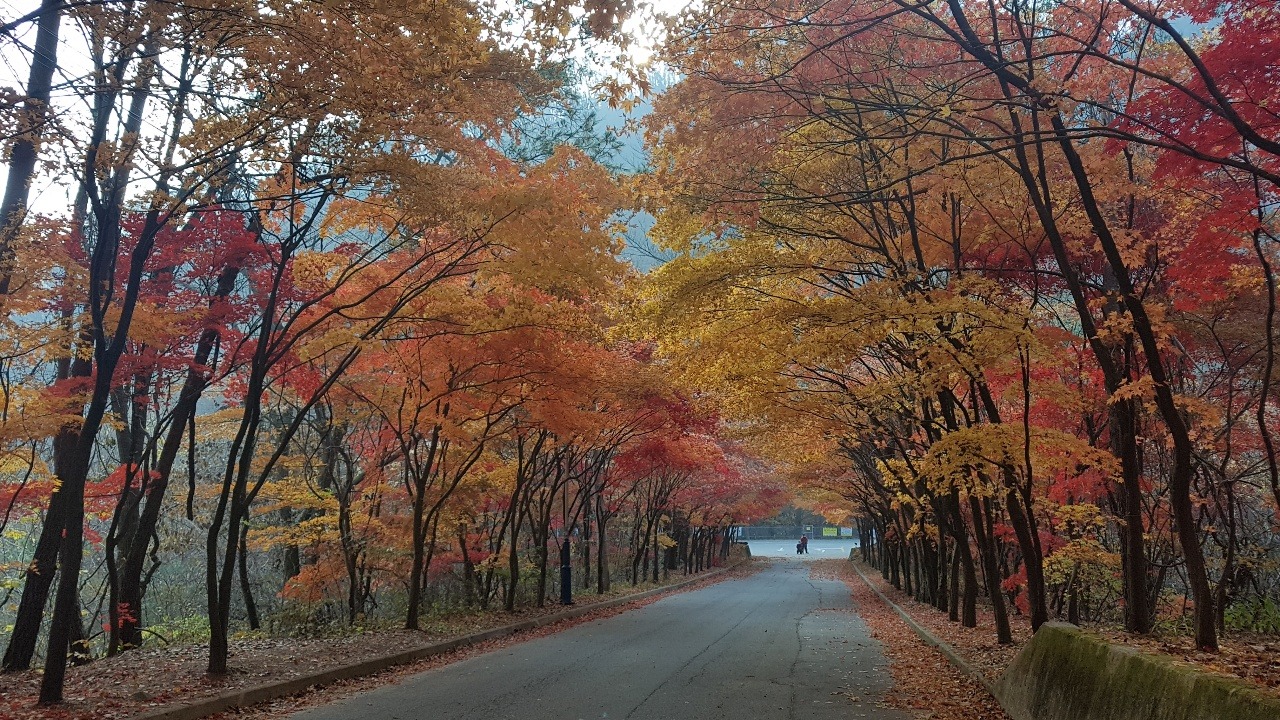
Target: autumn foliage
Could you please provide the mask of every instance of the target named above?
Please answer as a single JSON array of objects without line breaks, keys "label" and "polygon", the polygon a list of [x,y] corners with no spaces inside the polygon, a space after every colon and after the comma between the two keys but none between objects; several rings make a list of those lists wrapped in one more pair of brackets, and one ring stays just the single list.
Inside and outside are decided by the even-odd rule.
[{"label": "autumn foliage", "polygon": [[[43,660],[41,702],[59,702],[67,663],[169,640],[207,641],[211,673],[228,673],[229,640],[239,631],[307,632],[398,623],[416,629],[439,611],[542,605],[561,590],[554,560],[561,543],[574,549],[574,589],[606,589],[610,580],[700,570],[727,557],[731,526],[772,511],[784,494],[767,466],[723,438],[713,408],[701,406],[638,344],[611,335],[622,289],[636,272],[622,260],[614,213],[627,201],[617,179],[584,151],[594,127],[541,137],[530,118],[575,112],[584,100],[567,53],[571,25],[607,41],[629,8],[612,2],[544,3],[527,12],[468,2],[210,2],[47,4],[4,27],[5,42],[39,33],[34,52],[14,46],[33,66],[17,120],[4,125],[15,158],[0,231],[0,401],[0,602],[9,671]],[[31,183],[65,188],[72,206],[49,209],[31,201]],[[57,96],[44,86],[55,69],[65,81]]]},{"label": "autumn foliage", "polygon": [[636,332],[659,338],[659,356],[679,363],[689,384],[721,397],[735,427],[758,438],[820,505],[841,497],[855,509],[863,555],[894,583],[971,626],[979,595],[992,605],[1000,641],[1009,641],[1009,614],[1120,623],[1134,633],[1185,620],[1201,648],[1215,649],[1218,633],[1276,614],[1278,585],[1275,349],[1277,160],[1276,82],[1276,7],[1258,2],[1008,4],[861,1],[711,3],[675,19],[665,57],[681,77],[647,121],[654,168],[637,186],[658,221],[654,234],[678,256],[638,287]]},{"label": "autumn foliage", "polygon": [[[1226,632],[1280,624],[1275,313],[1280,136],[1280,13],[1273,2],[1113,0],[1054,5],[882,0],[706,2],[670,20],[662,57],[676,77],[644,120],[649,170],[624,180],[602,166],[570,55],[583,38],[627,46],[619,28],[633,4],[234,0],[68,4],[49,0],[2,27],[6,56],[29,58],[21,90],[0,96],[9,164],[0,222],[0,602],[8,670],[43,662],[41,702],[60,702],[66,664],[171,639],[207,642],[210,672],[227,673],[235,632],[316,632],[396,623],[415,630],[448,609],[515,611],[559,596],[558,553],[569,549],[572,589],[591,592],[706,568],[727,556],[732,527],[770,514],[793,499],[858,529],[863,556],[895,584],[972,627],[980,602],[990,606],[999,642],[1011,640],[1010,616],[1121,623],[1131,633],[1185,625],[1206,651]],[[650,236],[671,259],[646,275],[624,261],[619,211],[639,204],[657,219]],[[44,207],[32,190],[49,186],[67,207]]]}]

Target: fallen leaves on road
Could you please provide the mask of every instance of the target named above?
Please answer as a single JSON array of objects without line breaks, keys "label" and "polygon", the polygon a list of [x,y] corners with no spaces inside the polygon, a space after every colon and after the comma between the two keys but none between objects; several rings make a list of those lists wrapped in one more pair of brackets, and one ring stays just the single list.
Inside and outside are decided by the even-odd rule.
[{"label": "fallen leaves on road", "polygon": [[[133,651],[68,669],[64,704],[54,707],[35,706],[41,676],[36,670],[0,676],[0,718],[7,720],[121,720],[159,706],[298,677],[488,629],[562,611],[559,605],[509,612],[474,613],[434,624],[423,631],[385,630],[331,638],[262,638],[233,641],[231,656],[232,673],[222,678],[205,675],[207,646],[199,645],[166,647]],[[453,662],[469,656],[553,633],[580,623],[591,622],[655,602],[671,593],[665,593],[500,639],[490,641],[358,679],[336,683],[293,698],[285,698],[245,710],[225,713],[214,717],[269,718],[309,706],[330,702],[346,695],[397,681],[402,677]],[[757,571],[759,564],[747,563],[706,580],[715,583]],[[588,596],[591,602],[632,594],[652,587],[643,585],[634,589],[620,582],[616,591],[604,597]],[[697,583],[673,592],[697,589],[707,583]],[[673,574],[670,584],[687,579]]]},{"label": "fallen leaves on road", "polygon": [[934,720],[1009,720],[1007,715],[987,690],[978,682],[964,676],[939,652],[923,643],[899,616],[866,586],[848,561],[834,560],[818,560],[811,571],[816,575],[842,581],[849,587],[856,612],[868,625],[874,638],[880,642],[890,663],[889,669],[894,681],[894,688],[886,695],[885,703],[892,707],[911,711],[919,717]]},{"label": "fallen leaves on road", "polygon": [[[1115,644],[1128,646],[1146,652],[1165,655],[1175,660],[1203,670],[1254,683],[1260,690],[1280,695],[1280,640],[1273,636],[1244,633],[1233,633],[1220,638],[1220,653],[1198,651],[1190,634],[1154,633],[1146,636],[1127,633],[1117,627],[1086,626],[1085,630]],[[875,586],[936,636],[950,645],[973,666],[989,678],[997,678],[1014,658],[1021,647],[1032,635],[1029,618],[1015,614],[1010,618],[1014,639],[1014,644],[1002,645],[996,643],[994,625],[989,608],[979,604],[978,627],[970,629],[948,620],[946,615],[892,587],[876,570],[863,566],[863,572]]]},{"label": "fallen leaves on road", "polygon": [[[849,562],[823,560],[814,570],[843,581],[850,587],[857,610],[871,626],[874,635],[886,645],[897,687],[889,701],[899,707],[907,707],[931,714],[933,719],[1006,717],[980,683],[962,679],[941,654],[920,642],[907,625],[868,588]],[[1167,656],[1205,671],[1253,682],[1261,691],[1280,694],[1280,644],[1274,636],[1237,633],[1220,639],[1220,653],[1200,652],[1189,635],[1152,634],[1148,636],[1134,635],[1118,629],[1094,626],[1085,629],[1112,643]],[[1015,641],[1010,645],[997,644],[990,609],[979,607],[977,628],[966,628],[948,620],[946,614],[893,588],[874,570],[863,567],[867,579],[920,624],[949,645],[972,666],[991,680],[998,678],[1032,634],[1028,618],[1016,615],[1010,618]]]}]

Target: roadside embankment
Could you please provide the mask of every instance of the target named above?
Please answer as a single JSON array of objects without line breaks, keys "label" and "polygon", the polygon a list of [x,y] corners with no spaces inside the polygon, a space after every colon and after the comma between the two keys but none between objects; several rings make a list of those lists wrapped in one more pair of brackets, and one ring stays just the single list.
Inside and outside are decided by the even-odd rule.
[{"label": "roadside embankment", "polygon": [[1001,704],[1015,720],[1219,720],[1274,720],[1280,717],[1280,700],[1238,681],[1206,672],[1170,659],[1111,644],[1067,623],[1048,623],[1039,629],[991,689]]},{"label": "roadside embankment", "polygon": [[931,619],[914,616],[888,596],[888,592],[851,557],[851,566],[875,595],[897,614],[925,645],[933,647],[964,675],[982,683],[1013,720],[1275,720],[1280,717],[1280,697],[1246,681],[1209,672],[1196,665],[1170,657],[1114,643],[1066,623],[1048,623],[1024,643],[1013,659],[997,665],[987,662],[981,666],[963,650],[940,638],[946,629],[930,629]]}]

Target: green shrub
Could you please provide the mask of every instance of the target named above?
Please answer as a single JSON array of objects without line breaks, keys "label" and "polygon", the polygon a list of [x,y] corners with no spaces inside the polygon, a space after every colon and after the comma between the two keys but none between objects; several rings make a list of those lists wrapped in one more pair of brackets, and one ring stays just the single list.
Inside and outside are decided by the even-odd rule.
[{"label": "green shrub", "polygon": [[210,627],[207,616],[201,615],[192,615],[178,618],[172,618],[143,630],[145,644],[159,643],[176,645],[208,642]]},{"label": "green shrub", "polygon": [[1260,598],[1255,596],[1243,601],[1232,602],[1224,611],[1224,623],[1227,630],[1276,634],[1280,634],[1280,604],[1270,598]]}]

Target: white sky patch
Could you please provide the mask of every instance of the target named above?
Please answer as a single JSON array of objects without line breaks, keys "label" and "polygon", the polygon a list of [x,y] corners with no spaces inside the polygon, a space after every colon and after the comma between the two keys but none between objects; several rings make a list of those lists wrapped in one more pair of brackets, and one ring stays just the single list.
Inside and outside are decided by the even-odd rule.
[{"label": "white sky patch", "polygon": [[632,38],[632,45],[629,49],[628,53],[632,61],[638,65],[645,65],[651,62],[656,51],[665,39],[665,29],[660,19],[661,16],[673,16],[686,9],[697,4],[700,0],[654,0],[645,7],[639,8],[623,25],[624,32]]}]

